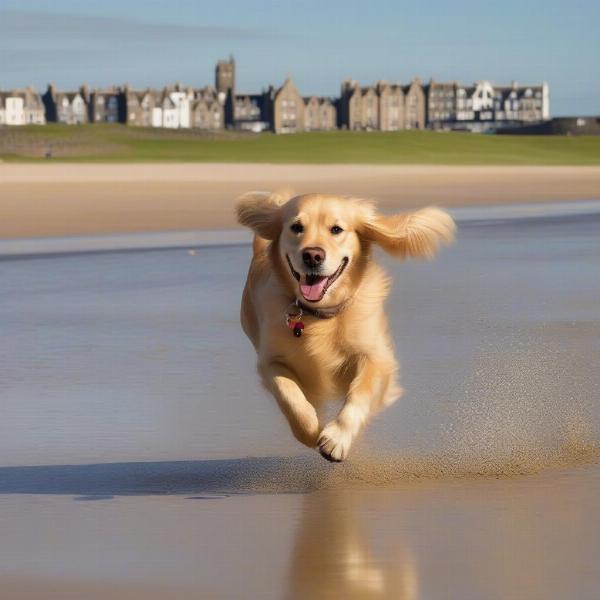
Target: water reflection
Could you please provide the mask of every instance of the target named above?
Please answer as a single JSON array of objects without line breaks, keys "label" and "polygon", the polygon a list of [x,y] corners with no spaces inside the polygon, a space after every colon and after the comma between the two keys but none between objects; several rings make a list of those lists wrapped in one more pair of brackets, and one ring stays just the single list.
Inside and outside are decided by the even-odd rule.
[{"label": "water reflection", "polygon": [[418,598],[418,574],[415,558],[400,539],[393,549],[377,547],[377,536],[372,535],[369,526],[371,512],[363,494],[347,490],[325,490],[306,495],[303,500],[300,518],[290,559],[288,580],[289,584],[288,599],[322,598],[377,598],[392,597],[401,600],[412,600]]}]

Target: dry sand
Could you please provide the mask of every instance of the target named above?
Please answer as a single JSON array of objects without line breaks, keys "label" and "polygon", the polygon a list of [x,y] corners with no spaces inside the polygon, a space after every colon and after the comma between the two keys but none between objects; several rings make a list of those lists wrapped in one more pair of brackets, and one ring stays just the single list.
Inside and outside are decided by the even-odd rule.
[{"label": "dry sand", "polygon": [[0,164],[0,236],[5,238],[150,231],[230,228],[235,226],[232,208],[237,196],[248,190],[290,187],[298,193],[312,191],[352,194],[376,198],[385,210],[401,209],[433,203],[447,206],[546,201],[600,199],[600,167],[492,167],[329,165],[192,164],[12,164]]}]

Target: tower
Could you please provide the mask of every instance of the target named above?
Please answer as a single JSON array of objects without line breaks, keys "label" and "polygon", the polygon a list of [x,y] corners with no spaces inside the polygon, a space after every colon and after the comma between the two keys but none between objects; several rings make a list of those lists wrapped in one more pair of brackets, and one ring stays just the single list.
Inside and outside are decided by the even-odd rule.
[{"label": "tower", "polygon": [[232,56],[227,60],[218,60],[215,70],[215,86],[218,93],[226,93],[231,90],[231,91],[235,91],[235,62]]},{"label": "tower", "polygon": [[215,86],[219,100],[224,105],[225,126],[232,126],[234,122],[234,108],[235,86],[235,62],[233,56],[230,56],[228,60],[219,60],[215,68]]}]

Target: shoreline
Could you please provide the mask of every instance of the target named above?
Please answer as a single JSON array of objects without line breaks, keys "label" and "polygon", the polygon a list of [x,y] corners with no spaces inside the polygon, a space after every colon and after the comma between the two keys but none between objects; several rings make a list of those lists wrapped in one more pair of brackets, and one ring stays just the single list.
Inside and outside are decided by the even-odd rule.
[{"label": "shoreline", "polygon": [[237,228],[233,211],[236,198],[248,190],[291,188],[296,193],[318,192],[357,195],[375,199],[383,211],[392,212],[434,204],[447,207],[479,206],[600,199],[600,166],[486,166],[380,165],[312,165],[237,163],[174,163],[92,164],[68,163],[48,164],[0,163],[0,239],[21,238]]},{"label": "shoreline", "polygon": [[[19,237],[0,239],[0,259],[35,257],[57,257],[78,254],[125,252],[180,249],[187,250],[188,254],[195,255],[195,249],[214,247],[226,247],[251,244],[252,238],[251,232],[243,228],[234,229],[207,229],[170,231],[126,232],[122,233],[40,237]],[[496,204],[455,207],[448,210],[460,227],[483,221],[490,223],[495,221],[586,216],[600,214],[600,200],[585,200],[583,201],[564,201],[515,204]]]}]

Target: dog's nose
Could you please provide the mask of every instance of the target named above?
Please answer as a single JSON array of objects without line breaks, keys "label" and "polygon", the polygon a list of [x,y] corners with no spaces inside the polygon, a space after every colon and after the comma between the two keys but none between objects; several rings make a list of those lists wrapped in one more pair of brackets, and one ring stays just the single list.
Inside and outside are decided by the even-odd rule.
[{"label": "dog's nose", "polygon": [[312,268],[319,267],[324,261],[326,256],[325,252],[322,248],[316,247],[303,248],[302,257],[304,264],[308,267]]}]

